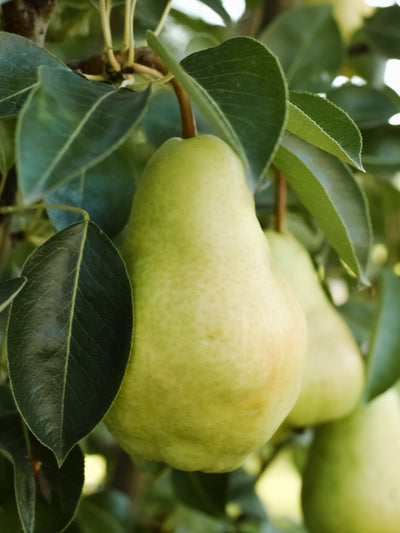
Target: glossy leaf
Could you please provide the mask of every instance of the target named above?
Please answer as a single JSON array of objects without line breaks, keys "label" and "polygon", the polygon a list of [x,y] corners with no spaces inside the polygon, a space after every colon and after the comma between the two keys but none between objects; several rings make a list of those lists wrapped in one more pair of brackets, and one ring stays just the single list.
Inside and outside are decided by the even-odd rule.
[{"label": "glossy leaf", "polygon": [[153,34],[149,33],[148,40],[153,49],[159,54],[199,108],[201,112],[220,135],[231,144],[248,166],[250,185],[253,189],[259,178],[267,169],[281,136],[286,120],[286,87],[279,63],[264,45],[253,39],[241,37],[230,40],[216,47],[198,52],[187,57],[179,65],[168,50]]},{"label": "glossy leaf", "polygon": [[371,228],[368,208],[365,198],[353,176],[346,166],[335,157],[312,146],[291,134],[287,134],[284,139],[276,155],[274,163],[285,176],[301,202],[317,221],[330,243],[353,272],[360,278],[363,283],[367,283],[366,272],[371,242]]},{"label": "glossy leaf", "polygon": [[376,50],[388,58],[395,58],[400,59],[400,35],[399,31],[400,23],[400,5],[394,5],[386,8],[377,9],[373,15],[365,21],[365,30],[369,41]]},{"label": "glossy leaf", "polygon": [[71,448],[94,428],[106,413],[121,383],[130,350],[131,332],[133,323],[129,282],[124,264],[115,248],[105,235],[92,222],[84,221],[70,226],[56,234],[36,250],[25,263],[22,273],[28,281],[12,304],[8,328],[8,351],[10,376],[15,399],[24,419],[36,437],[53,451],[59,463],[63,461]]},{"label": "glossy leaf", "polygon": [[389,270],[385,270],[381,279],[380,296],[379,304],[370,341],[367,363],[367,372],[365,390],[365,398],[368,402],[392,386],[400,377],[400,343],[399,328],[400,302],[400,278]]},{"label": "glossy leaf", "polygon": [[332,5],[315,5],[291,9],[276,17],[259,38],[271,51],[277,55],[283,67],[290,88],[301,91],[323,92],[329,88],[333,80],[339,73],[344,55],[344,49],[340,31],[333,16]]},{"label": "glossy leaf", "polygon": [[7,308],[8,306],[21,290],[27,281],[25,277],[21,277],[19,278],[15,278],[0,282],[0,312]]},{"label": "glossy leaf", "polygon": [[366,169],[372,172],[380,171],[389,172],[397,172],[400,167],[400,126],[384,126],[382,127],[363,131],[363,139],[364,143],[363,154],[363,163]]},{"label": "glossy leaf", "polygon": [[38,442],[26,429],[19,414],[10,409],[6,414],[3,409],[0,415],[0,449],[12,463],[14,468],[14,476],[15,494],[21,522],[25,533],[42,533],[46,531],[58,532],[63,530],[72,519],[79,501],[83,484],[83,455],[79,447],[75,447],[70,453],[63,466],[59,469],[52,453]]},{"label": "glossy leaf", "polygon": [[390,117],[400,111],[400,104],[398,95],[392,97],[387,93],[369,86],[358,86],[351,84],[346,84],[329,91],[328,98],[338,106],[345,110],[360,128],[371,128],[387,124]]},{"label": "glossy leaf", "polygon": [[329,101],[314,94],[291,91],[290,95],[289,118],[286,126],[288,130],[312,144],[334,155],[345,162],[351,164],[357,168],[362,169],[361,156],[362,142],[361,135],[357,127],[344,111]]},{"label": "glossy leaf", "polygon": [[122,143],[131,128],[140,117],[146,103],[148,92],[135,93],[129,89],[116,90],[107,84],[92,82],[70,71],[40,67],[39,72],[40,84],[31,94],[22,111],[17,132],[17,156],[21,192],[25,202],[33,202],[90,168],[105,158]]},{"label": "glossy leaf", "polygon": [[[123,228],[127,222],[135,189],[135,184],[129,164],[117,151],[112,154],[95,166],[45,196],[45,203],[50,204],[58,204],[76,207],[86,210],[92,221],[96,224],[111,238],[117,235]],[[60,209],[49,209],[47,213],[58,231],[82,218],[79,214]]]},{"label": "glossy leaf", "polygon": [[227,502],[228,474],[205,474],[201,472],[185,472],[177,470],[172,470],[172,481],[175,492],[180,501],[193,508],[213,516],[224,516],[225,512],[225,506]]},{"label": "glossy leaf", "polygon": [[0,86],[0,116],[12,116],[17,114],[25,101],[30,91],[38,84],[37,75],[37,70],[40,65],[46,65],[57,68],[66,68],[62,63],[43,48],[29,40],[21,36],[5,32],[0,32],[0,79],[2,80]]}]

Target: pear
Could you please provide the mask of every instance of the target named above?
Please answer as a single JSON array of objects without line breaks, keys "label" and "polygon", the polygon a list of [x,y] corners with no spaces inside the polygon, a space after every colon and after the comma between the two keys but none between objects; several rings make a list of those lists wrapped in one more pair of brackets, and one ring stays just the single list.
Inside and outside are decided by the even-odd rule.
[{"label": "pear", "polygon": [[106,420],[107,425],[122,447],[131,455],[154,461],[162,461],[180,470],[212,472],[232,471],[240,466],[248,454],[269,439],[292,408],[299,392],[303,373],[306,339],[305,319],[288,286],[271,264],[268,244],[256,217],[253,197],[246,185],[244,167],[235,152],[223,141],[211,134],[188,139],[170,138],[156,151],[145,170],[135,195],[122,251],[132,283],[135,320],[131,356],[121,388]]},{"label": "pear", "polygon": [[292,235],[266,231],[274,262],[282,270],[306,316],[308,335],[308,344],[304,379],[299,397],[284,424],[294,427],[302,427],[326,422],[346,416],[357,406],[362,392],[364,381],[364,365],[357,345],[347,325],[328,299],[322,288],[317,274],[307,251]]},{"label": "pear", "polygon": [[302,497],[304,517],[310,533],[398,533],[400,529],[400,402],[398,391],[392,388],[366,405],[361,407],[347,418],[320,426],[316,430],[315,437],[305,469],[303,479]]}]

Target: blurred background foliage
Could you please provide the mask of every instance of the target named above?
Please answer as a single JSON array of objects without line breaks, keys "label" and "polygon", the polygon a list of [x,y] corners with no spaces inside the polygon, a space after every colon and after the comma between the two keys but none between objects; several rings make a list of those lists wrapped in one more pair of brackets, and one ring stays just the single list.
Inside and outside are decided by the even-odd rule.
[{"label": "blurred background foliage", "polygon": [[[179,60],[191,53],[219,44],[232,37],[244,35],[260,39],[277,55],[285,71],[290,89],[324,94],[349,114],[362,131],[364,173],[353,170],[369,201],[374,235],[374,241],[369,269],[370,287],[359,290],[358,281],[342,264],[311,217],[289,188],[287,225],[308,249],[325,284],[326,290],[345,318],[364,353],[368,352],[382,291],[381,276],[385,268],[400,276],[400,96],[395,83],[400,77],[400,7],[396,4],[378,7],[359,1],[334,0],[334,9],[319,23],[302,7],[329,3],[309,0],[248,0],[233,8],[233,2],[175,2],[161,36]],[[198,473],[184,474],[163,465],[134,462],[120,449],[101,423],[82,443],[85,459],[85,481],[83,494],[76,517],[66,531],[70,533],[129,533],[133,532],[218,533],[306,533],[300,510],[301,473],[313,432],[312,428],[278,435],[261,450],[249,457],[243,468],[230,474],[209,475]],[[129,183],[123,185],[128,207],[141,172],[153,151],[169,137],[179,135],[180,116],[172,90],[154,90],[140,127],[133,130],[111,159],[103,162],[100,173],[108,174],[112,168],[116,176],[129,175]],[[59,0],[52,14],[46,40],[46,49],[68,64],[101,53],[103,45],[97,1],[93,0]],[[65,213],[27,217],[13,223],[14,244],[2,272],[3,279],[18,276],[26,257],[51,234]],[[14,498],[13,469],[8,457],[0,455],[0,531],[22,532]],[[135,36],[139,45],[145,39],[145,30],[156,28],[165,5],[161,0],[138,0],[135,21]],[[274,215],[275,194],[273,181],[268,174],[255,193],[258,218],[264,227],[270,226]],[[0,171],[7,173],[13,160],[13,146],[8,141],[15,122],[0,120]],[[115,49],[122,45],[123,3],[115,0],[111,19]],[[118,235],[127,220],[129,208],[113,210],[117,216],[106,222],[106,230],[118,243]],[[200,132],[212,131],[210,126],[198,112],[197,121]],[[5,351],[3,334],[0,361],[0,378],[5,375]],[[391,300],[389,313],[400,315],[400,302]],[[47,200],[55,203],[61,191],[57,191]],[[7,316],[3,314],[0,319],[3,333]]]}]

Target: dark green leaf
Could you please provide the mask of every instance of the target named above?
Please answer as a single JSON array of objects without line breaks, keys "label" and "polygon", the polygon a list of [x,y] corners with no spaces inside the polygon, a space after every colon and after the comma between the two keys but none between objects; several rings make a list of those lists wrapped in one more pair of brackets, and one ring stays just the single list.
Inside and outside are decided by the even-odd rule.
[{"label": "dark green leaf", "polygon": [[239,506],[242,513],[247,517],[255,518],[261,521],[265,520],[267,516],[264,507],[255,490],[255,485],[257,480],[257,476],[253,476],[249,474],[243,469],[238,469],[231,473],[229,477],[229,485],[228,496],[229,502],[234,502]]},{"label": "dark green leaf", "polygon": [[329,101],[314,94],[291,91],[290,96],[289,119],[286,127],[291,132],[312,144],[334,155],[345,162],[349,163],[362,170],[361,156],[362,140],[359,130],[346,113]]},{"label": "dark green leaf", "polygon": [[0,312],[4,310],[8,306],[21,290],[27,281],[25,277],[19,277],[21,278],[16,278],[0,282]]},{"label": "dark green leaf", "polygon": [[4,32],[0,32],[0,79],[2,80],[0,86],[0,116],[11,116],[16,115],[19,111],[32,88],[37,85],[37,70],[40,65],[63,68],[64,66],[61,62],[44,49],[26,38],[13,34]]},{"label": "dark green leaf", "polygon": [[19,414],[11,409],[6,413],[1,410],[0,419],[0,449],[13,464],[15,492],[20,517],[25,533],[61,532],[72,519],[79,500],[83,484],[83,472],[84,468],[83,455],[79,447],[75,447],[69,455],[63,466],[59,469],[52,453],[38,442],[26,429]]},{"label": "dark green leaf", "polygon": [[179,65],[161,42],[151,32],[148,36],[149,43],[168,65],[170,69],[189,94],[201,112],[220,135],[227,140],[248,165],[250,186],[254,187],[260,175],[266,171],[281,136],[286,118],[286,85],[280,67],[274,56],[258,41],[248,38],[237,38],[229,40],[219,46],[190,55]]},{"label": "dark green leaf", "polygon": [[[58,204],[67,205],[84,209],[89,213],[91,220],[95,223],[111,238],[115,236],[122,230],[128,219],[132,200],[135,189],[135,184],[130,167],[127,161],[116,151],[98,164],[45,196],[45,202],[49,204]],[[82,218],[77,214],[63,209],[49,209],[47,213],[58,231]]]},{"label": "dark green leaf", "polygon": [[123,526],[113,514],[113,513],[101,506],[97,505],[86,497],[81,503],[76,518],[76,524],[79,526],[82,533],[126,533],[126,530]]},{"label": "dark green leaf", "polygon": [[0,518],[0,531],[16,533],[24,533],[21,524],[14,496],[13,498],[7,499],[3,498],[1,501]]},{"label": "dark green leaf", "polygon": [[315,218],[333,247],[356,275],[360,278],[362,282],[367,283],[366,276],[366,270],[371,242],[371,228],[368,207],[364,196],[353,176],[346,166],[335,157],[314,147],[291,134],[286,134],[282,144],[276,155],[275,164],[282,171],[301,202]]},{"label": "dark green leaf", "polygon": [[400,278],[390,271],[384,270],[381,282],[379,307],[375,318],[375,322],[370,341],[367,366],[367,372],[365,390],[365,397],[367,401],[371,400],[392,386],[400,377],[400,342],[399,327],[400,305]]},{"label": "dark green leaf", "polygon": [[15,162],[14,138],[15,130],[15,120],[5,119],[0,119],[0,175],[6,175]]},{"label": "dark green leaf", "polygon": [[125,266],[111,241],[91,222],[84,221],[70,226],[49,239],[30,256],[22,271],[28,281],[12,304],[8,329],[8,349],[10,377],[15,398],[22,415],[36,437],[54,452],[60,464],[74,444],[91,431],[106,413],[120,385],[129,354],[133,319],[131,305],[130,287]]},{"label": "dark green leaf", "polygon": [[200,472],[185,472],[177,470],[172,470],[172,480],[174,489],[177,496],[182,502],[189,506],[212,516],[224,516],[227,500],[228,474],[207,474]]},{"label": "dark green leaf", "polygon": [[301,91],[324,92],[329,88],[333,80],[339,73],[344,55],[344,49],[340,31],[332,13],[332,6],[326,5],[316,5],[291,9],[276,17],[259,38],[273,52],[277,55],[283,67],[290,88]]},{"label": "dark green leaf", "polygon": [[110,86],[99,82],[90,82],[81,76],[70,71],[40,67],[39,72],[40,85],[31,93],[22,112],[17,131],[17,156],[21,192],[25,202],[33,202],[101,161],[121,144],[132,126],[139,118],[145,106],[149,91],[135,93],[129,89],[116,90]]},{"label": "dark green leaf", "polygon": [[400,24],[400,5],[394,5],[386,8],[377,9],[373,15],[365,21],[365,26],[366,34],[369,41],[376,50],[388,58],[396,58],[400,59],[400,34],[399,30]]},{"label": "dark green leaf", "polygon": [[400,104],[395,98],[391,98],[388,94],[369,86],[358,86],[351,84],[346,84],[331,90],[326,97],[338,106],[345,110],[360,128],[371,128],[387,124],[390,117],[400,111]]},{"label": "dark green leaf", "polygon": [[362,131],[364,144],[363,151],[363,163],[367,171],[376,172],[376,171],[397,172],[400,167],[400,126],[388,126]]}]

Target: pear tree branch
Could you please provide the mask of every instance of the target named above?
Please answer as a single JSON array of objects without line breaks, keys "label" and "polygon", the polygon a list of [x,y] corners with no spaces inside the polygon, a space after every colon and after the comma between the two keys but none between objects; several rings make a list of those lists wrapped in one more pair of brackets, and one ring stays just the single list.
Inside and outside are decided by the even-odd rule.
[{"label": "pear tree branch", "polygon": [[43,47],[51,14],[56,4],[57,0],[11,0],[1,5],[4,29],[8,32],[17,34],[27,38],[35,42]]}]

